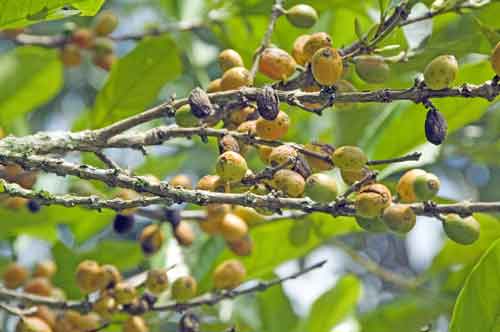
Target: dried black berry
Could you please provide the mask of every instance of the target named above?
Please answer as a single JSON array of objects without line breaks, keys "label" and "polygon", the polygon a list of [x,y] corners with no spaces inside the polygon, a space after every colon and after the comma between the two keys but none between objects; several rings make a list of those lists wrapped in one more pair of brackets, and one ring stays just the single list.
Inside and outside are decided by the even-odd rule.
[{"label": "dried black berry", "polygon": [[35,200],[32,199],[28,201],[27,206],[29,211],[33,213],[35,213],[39,211],[41,207],[41,205]]},{"label": "dried black berry", "polygon": [[178,209],[166,209],[165,212],[165,218],[172,226],[175,229],[177,226],[181,221],[181,211]]},{"label": "dried black berry", "polygon": [[446,121],[442,114],[438,111],[434,109],[430,109],[427,113],[425,124],[425,132],[427,140],[433,144],[439,145],[445,140],[448,126]]},{"label": "dried black berry", "polygon": [[134,215],[117,214],[114,219],[113,223],[113,227],[114,231],[120,234],[123,234],[129,232],[133,227],[135,222],[135,218]]},{"label": "dried black berry", "polygon": [[197,87],[191,91],[188,101],[191,108],[191,113],[198,118],[203,118],[207,117],[213,113],[213,106],[206,92],[202,88]]},{"label": "dried black berry", "polygon": [[200,330],[200,323],[199,319],[194,313],[188,312],[181,317],[181,318],[179,322],[179,326],[178,331],[181,332],[199,332]]},{"label": "dried black berry", "polygon": [[219,149],[219,153],[221,154],[228,151],[231,151],[239,153],[240,151],[239,144],[238,142],[233,136],[229,135],[225,135],[220,139],[218,143]]},{"label": "dried black berry", "polygon": [[269,86],[264,86],[262,93],[258,94],[256,98],[257,108],[258,112],[262,118],[272,121],[278,116],[279,110],[279,100],[278,96],[276,92],[273,88]]},{"label": "dried black berry", "polygon": [[306,180],[312,173],[311,169],[309,166],[304,156],[303,155],[299,155],[295,164],[292,170],[298,173],[303,176]]},{"label": "dried black berry", "polygon": [[147,303],[150,308],[155,304],[158,299],[155,295],[154,295],[150,293],[146,292],[141,296],[141,300],[142,300]]}]

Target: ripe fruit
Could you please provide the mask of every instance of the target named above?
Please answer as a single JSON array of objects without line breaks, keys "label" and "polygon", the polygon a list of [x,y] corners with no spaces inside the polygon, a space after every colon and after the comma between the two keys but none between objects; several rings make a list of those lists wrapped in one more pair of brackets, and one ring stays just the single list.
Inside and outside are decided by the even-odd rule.
[{"label": "ripe fruit", "polygon": [[221,82],[221,87],[222,91],[233,90],[238,89],[244,86],[249,86],[253,85],[253,81],[251,77],[250,73],[246,68],[242,67],[233,67],[225,72],[222,77]]},{"label": "ripe fruit", "polygon": [[402,202],[409,203],[426,200],[430,199],[436,195],[440,187],[440,181],[436,176],[421,169],[414,169],[406,172],[400,179],[396,188],[398,194]]},{"label": "ripe fruit", "polygon": [[356,72],[360,78],[366,82],[376,84],[385,82],[389,78],[390,74],[390,67],[385,61],[383,57],[376,55],[362,55],[354,59]]},{"label": "ripe fruit", "polygon": [[128,304],[132,302],[137,296],[137,292],[136,288],[129,284],[125,282],[121,282],[117,284],[116,284],[114,288],[114,297],[118,305],[119,304]]},{"label": "ripe fruit", "polygon": [[259,223],[261,223],[265,221],[264,217],[260,214],[253,208],[244,206],[243,206],[238,205],[233,208],[232,213],[238,216],[244,220],[249,227],[251,227]]},{"label": "ripe fruit", "polygon": [[363,179],[367,176],[369,171],[367,168],[364,167],[360,169],[341,169],[341,175],[343,180],[346,184],[351,185],[358,181],[359,181]]},{"label": "ripe fruit", "polygon": [[289,22],[293,25],[299,28],[309,28],[313,26],[317,22],[318,18],[318,14],[314,8],[308,5],[304,4],[299,4],[292,7],[286,11],[286,16]]},{"label": "ripe fruit", "polygon": [[113,228],[116,233],[123,234],[127,233],[132,230],[133,227],[135,223],[135,218],[133,214],[131,214],[117,213],[113,221]]},{"label": "ripe fruit", "polygon": [[3,284],[6,288],[10,289],[14,289],[19,287],[24,284],[27,279],[28,279],[29,273],[27,269],[17,263],[10,263],[6,268],[3,275]]},{"label": "ripe fruit", "polygon": [[311,60],[311,65],[312,73],[314,78],[317,83],[323,86],[332,86],[341,78],[343,70],[343,65],[342,58],[336,49],[330,47],[326,47],[318,50],[313,56]]},{"label": "ripe fruit", "polygon": [[269,162],[269,157],[273,149],[272,147],[264,145],[259,145],[261,146],[258,146],[257,150],[259,157],[263,163],[268,164]]},{"label": "ripe fruit", "polygon": [[79,47],[73,44],[66,44],[61,50],[59,56],[64,66],[69,67],[73,67],[78,66],[81,64],[82,60],[82,56]]},{"label": "ripe fruit", "polygon": [[295,197],[300,197],[304,193],[305,185],[305,181],[303,177],[299,173],[286,169],[282,169],[275,173],[272,180],[272,186],[276,189],[282,191],[286,196]]},{"label": "ripe fruit", "polygon": [[53,310],[46,306],[42,305],[43,306],[36,306],[37,310],[33,315],[33,317],[37,317],[44,321],[47,325],[53,329],[55,327],[56,319],[56,315]]},{"label": "ripe fruit", "polygon": [[231,259],[223,262],[218,265],[213,273],[213,277],[214,287],[217,289],[232,289],[238,287],[245,280],[246,276],[246,270],[242,263],[235,259]]},{"label": "ripe fruit", "polygon": [[243,157],[239,154],[235,152],[231,151],[227,151],[219,156],[216,166],[216,173],[225,181],[240,181],[245,175],[248,169],[247,163]]},{"label": "ripe fruit", "polygon": [[105,282],[104,277],[105,277],[104,272],[97,262],[90,260],[84,260],[77,266],[76,273],[76,281],[77,285],[83,293],[90,293],[100,289]]},{"label": "ripe fruit", "polygon": [[311,34],[307,41],[305,43],[303,47],[303,55],[307,63],[319,49],[326,47],[332,47],[332,41],[331,36],[324,32],[319,32],[317,33]]},{"label": "ripe fruit", "polygon": [[198,190],[202,190],[211,191],[224,192],[224,187],[221,183],[221,178],[217,175],[205,175],[199,180],[196,186],[197,191]]},{"label": "ripe fruit", "polygon": [[159,294],[167,290],[169,285],[167,271],[164,269],[153,269],[148,271],[147,277],[145,285],[148,290],[149,291],[154,294]]},{"label": "ripe fruit", "polygon": [[452,240],[460,244],[466,245],[471,244],[476,241],[479,237],[480,231],[480,224],[473,216],[469,216],[464,218],[457,214],[448,214],[443,217],[442,224],[445,232],[448,237]]},{"label": "ripe fruit", "polygon": [[210,81],[206,89],[207,94],[208,93],[212,93],[221,91],[221,78],[218,78],[214,80]]},{"label": "ripe fruit", "polygon": [[22,317],[19,321],[16,327],[16,332],[52,332],[52,330],[48,324],[41,319],[37,317]]},{"label": "ripe fruit", "polygon": [[172,286],[171,293],[172,291],[172,298],[177,301],[186,301],[196,296],[197,288],[197,282],[193,277],[189,276],[184,276],[175,280]]},{"label": "ripe fruit", "polygon": [[355,217],[357,223],[359,226],[367,231],[376,233],[383,232],[387,231],[387,227],[386,225],[381,218],[378,217],[374,218],[366,218],[358,216]]},{"label": "ripe fruit", "polygon": [[398,204],[393,204],[385,209],[383,213],[383,220],[390,230],[399,233],[408,233],[415,226],[416,222],[416,216],[412,208],[406,205]]},{"label": "ripe fruit", "polygon": [[267,120],[263,118],[259,118],[255,123],[255,127],[257,135],[262,138],[272,140],[276,140],[282,138],[287,132],[290,124],[290,120],[288,116],[285,112],[280,111],[277,116],[275,120]]},{"label": "ripe fruit", "polygon": [[292,55],[298,65],[304,66],[308,60],[305,56],[303,52],[303,48],[305,44],[308,40],[310,36],[311,35],[301,35],[295,39],[292,50]]},{"label": "ripe fruit", "polygon": [[[311,156],[307,154],[303,154],[307,162],[313,172],[318,172],[325,171],[329,170],[333,168],[332,164],[324,160]],[[326,144],[312,143],[304,144],[304,148],[309,151],[317,153],[322,154],[326,157],[332,154],[334,148]]]},{"label": "ripe fruit", "polygon": [[218,58],[219,65],[223,72],[225,72],[230,69],[234,67],[244,67],[243,59],[242,58],[239,53],[232,49],[226,49],[219,53]]},{"label": "ripe fruit", "polygon": [[228,241],[234,241],[242,238],[248,234],[248,227],[244,220],[238,216],[231,213],[227,213],[222,219],[219,224],[219,230],[224,239]]},{"label": "ripe fruit", "polygon": [[243,237],[243,238],[232,241],[230,241],[227,243],[230,250],[235,254],[239,256],[249,256],[251,253],[253,249],[253,243],[252,239],[248,236]]},{"label": "ripe fruit", "polygon": [[107,293],[103,293],[102,295],[101,293],[99,299],[95,302],[93,303],[92,310],[98,314],[104,319],[108,319],[107,320],[111,319],[117,308],[117,303],[114,297]]},{"label": "ripe fruit", "polygon": [[[269,164],[272,166],[278,166],[290,161],[292,161],[298,158],[298,151],[289,145],[282,145],[277,147],[273,148],[268,158]],[[286,168],[292,168],[294,163],[290,163]]]},{"label": "ripe fruit", "polygon": [[332,155],[332,159],[335,165],[341,169],[348,169],[352,170],[353,169],[358,170],[364,167],[368,161],[367,157],[363,151],[359,147],[353,146],[343,146],[336,149],[335,150]]},{"label": "ripe fruit", "polygon": [[191,178],[186,175],[182,174],[178,174],[170,179],[169,184],[174,187],[179,187],[185,189],[191,189],[192,187],[192,183]]},{"label": "ripe fruit", "polygon": [[291,76],[295,71],[296,63],[293,57],[287,52],[279,48],[273,47],[269,47],[264,50],[261,55],[259,62],[259,70],[261,73],[274,80],[285,80]]},{"label": "ripe fruit", "polygon": [[194,115],[191,111],[191,107],[187,104],[176,110],[175,115],[175,120],[176,124],[180,127],[195,127],[200,125],[200,119],[195,116]]},{"label": "ripe fruit", "polygon": [[41,277],[37,277],[30,280],[26,283],[24,287],[24,291],[27,293],[43,296],[50,296],[52,291],[52,285],[50,281],[46,278]]},{"label": "ripe fruit", "polygon": [[121,283],[122,277],[120,272],[114,265],[106,264],[101,267],[101,268],[103,272],[105,282],[103,282],[104,287],[103,288],[103,289],[110,288],[114,288],[120,281]]},{"label": "ripe fruit", "polygon": [[94,39],[92,31],[89,29],[84,28],[80,28],[78,29],[72,33],[71,38],[71,42],[77,45],[81,48],[83,49],[87,49],[93,46],[93,39]]},{"label": "ripe fruit", "polygon": [[500,76],[500,41],[495,47],[492,53],[491,58],[491,64],[494,71],[497,76]]},{"label": "ripe fruit", "polygon": [[33,274],[34,277],[43,277],[49,279],[53,277],[57,270],[57,267],[53,260],[46,260],[37,263]]},{"label": "ripe fruit", "polygon": [[175,237],[180,245],[184,246],[188,246],[192,244],[194,242],[195,236],[195,235],[190,225],[185,221],[181,220],[177,226],[175,228],[174,233]]},{"label": "ripe fruit", "polygon": [[142,317],[138,316],[130,316],[125,322],[123,326],[123,332],[147,332],[150,330],[149,329],[146,323]]},{"label": "ripe fruit", "polygon": [[381,184],[372,184],[366,186],[361,189],[356,198],[355,202],[356,214],[362,217],[368,218],[372,218],[376,217],[381,216],[383,211],[390,205],[392,201],[392,197],[390,192],[388,188]]},{"label": "ripe fruit", "polygon": [[435,90],[439,90],[447,88],[452,84],[455,79],[458,72],[458,64],[456,58],[452,55],[441,55],[432,60],[426,67],[424,71],[424,81],[426,85],[430,88]]},{"label": "ripe fruit", "polygon": [[165,236],[162,231],[159,225],[155,224],[151,224],[144,228],[141,234],[139,239],[141,244],[141,249],[145,255],[151,255],[157,252],[162,246],[165,240]]},{"label": "ripe fruit", "polygon": [[99,56],[95,55],[92,60],[95,65],[106,71],[110,71],[113,64],[117,61],[117,57],[113,54],[107,54],[105,55]]},{"label": "ripe fruit", "polygon": [[306,181],[304,194],[308,197],[315,201],[326,203],[328,203],[335,200],[337,196],[338,192],[336,183],[335,178],[329,175],[321,173],[317,173],[308,177]]},{"label": "ripe fruit", "polygon": [[118,24],[118,20],[117,16],[110,11],[103,11],[97,18],[96,23],[94,27],[94,32],[99,36],[104,36],[108,35],[112,32],[114,31]]}]

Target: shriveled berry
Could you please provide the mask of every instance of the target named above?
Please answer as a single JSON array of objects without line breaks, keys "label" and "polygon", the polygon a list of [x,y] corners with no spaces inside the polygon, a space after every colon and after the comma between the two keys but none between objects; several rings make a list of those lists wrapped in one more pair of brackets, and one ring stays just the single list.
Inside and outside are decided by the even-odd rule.
[{"label": "shriveled berry", "polygon": [[353,146],[342,146],[334,150],[332,155],[332,159],[335,165],[341,169],[355,169],[355,170],[363,168],[366,164],[368,160],[365,154],[359,147]]},{"label": "shriveled berry", "polygon": [[287,52],[279,48],[275,47],[269,47],[264,50],[261,55],[259,62],[259,71],[266,76],[273,80],[285,80],[291,76],[295,71],[296,63],[293,57]]},{"label": "shriveled berry", "polygon": [[372,184],[362,188],[356,197],[355,204],[356,214],[362,217],[368,218],[372,218],[381,216],[384,210],[390,205],[392,201],[392,197],[390,192],[388,188],[381,184]]},{"label": "shriveled berry", "polygon": [[500,42],[498,42],[494,49],[490,58],[492,67],[496,75],[500,76]]},{"label": "shriveled berry", "polygon": [[323,86],[332,86],[341,78],[343,70],[343,65],[342,58],[336,49],[330,47],[326,47],[318,50],[313,56],[311,60],[311,68],[314,79],[317,83]]},{"label": "shriveled berry", "polygon": [[234,67],[244,67],[244,63],[242,58],[240,54],[234,50],[232,49],[226,49],[219,53],[218,58],[219,64],[222,71],[225,72],[230,69]]},{"label": "shriveled berry", "polygon": [[435,145],[439,145],[445,140],[447,133],[448,126],[445,118],[439,111],[432,109],[427,112],[425,123],[425,131],[426,137],[428,141]]},{"label": "shriveled berry", "polygon": [[142,250],[145,255],[151,255],[159,251],[163,244],[165,239],[165,236],[161,229],[159,225],[155,224],[151,224],[144,228],[139,238]]},{"label": "shriveled berry", "polygon": [[71,38],[71,42],[79,46],[80,48],[85,49],[91,48],[93,45],[94,38],[93,34],[91,30],[86,28],[79,28],[72,33]]},{"label": "shriveled berry", "polygon": [[224,238],[225,240],[230,241],[234,241],[242,238],[248,234],[248,227],[244,220],[238,216],[231,213],[227,213],[222,219],[219,224],[219,229],[220,233]]},{"label": "shriveled berry", "polygon": [[154,294],[160,294],[168,289],[169,283],[167,272],[165,269],[153,269],[148,271],[145,285],[148,290],[149,291]]},{"label": "shriveled berry", "polygon": [[40,203],[39,203],[35,200],[34,199],[30,199],[27,203],[27,207],[30,212],[35,213],[39,211],[40,211],[41,207]]},{"label": "shriveled berry", "polygon": [[180,245],[184,246],[188,246],[192,244],[194,242],[195,236],[194,232],[190,225],[186,221],[182,220],[175,228],[174,231],[174,235]]},{"label": "shriveled berry", "polygon": [[207,93],[202,89],[198,87],[192,90],[190,94],[188,99],[191,110],[191,112],[195,117],[200,118],[204,118],[210,116],[214,111],[213,106],[209,98]]},{"label": "shriveled berry", "polygon": [[17,288],[21,286],[25,283],[28,278],[29,274],[28,270],[24,267],[17,263],[10,263],[6,268],[3,274],[3,285],[9,289],[13,289]]},{"label": "shriveled berry", "polygon": [[232,90],[238,89],[244,86],[249,86],[253,85],[253,81],[249,71],[243,67],[233,67],[225,72],[222,77],[221,82],[221,88],[223,91]]},{"label": "shriveled berry", "polygon": [[376,55],[364,55],[354,58],[356,72],[361,79],[366,82],[376,84],[385,82],[390,76],[390,67],[385,61],[383,57]]},{"label": "shriveled berry", "polygon": [[241,155],[237,153],[232,151],[228,151],[220,155],[217,161],[216,167],[216,171],[220,178],[226,181],[240,181],[245,175],[248,169],[247,164],[245,160]]},{"label": "shriveled berry", "polygon": [[123,332],[147,332],[150,330],[149,329],[144,319],[140,316],[130,316],[125,322],[123,326]]},{"label": "shriveled berry", "polygon": [[426,67],[424,71],[424,81],[426,85],[430,88],[435,90],[439,90],[447,88],[452,84],[456,77],[458,72],[458,63],[456,59],[453,55],[441,55],[432,60]]},{"label": "shriveled berry", "polygon": [[82,61],[82,57],[81,52],[79,47],[73,44],[66,44],[61,50],[59,56],[64,66],[69,67],[73,67],[78,66],[80,65]]},{"label": "shriveled berry", "polygon": [[478,221],[472,216],[466,217],[464,218],[457,214],[450,214],[443,216],[443,227],[446,234],[450,239],[460,244],[467,245],[474,243],[479,237],[480,231],[480,225]]},{"label": "shriveled berry", "polygon": [[288,116],[285,112],[280,111],[277,116],[275,120],[270,121],[263,118],[258,119],[255,124],[255,129],[258,136],[265,139],[276,140],[282,138],[287,132],[290,124],[290,120]]},{"label": "shriveled berry", "polygon": [[231,259],[221,262],[216,268],[213,273],[213,277],[214,287],[217,289],[232,289],[237,287],[245,281],[246,275],[246,269],[242,263],[235,259]]},{"label": "shriveled berry", "polygon": [[172,292],[172,298],[177,301],[186,301],[196,296],[197,292],[197,283],[195,279],[191,276],[183,276],[176,279],[172,285],[171,294]]},{"label": "shriveled berry", "polygon": [[355,219],[358,225],[365,230],[371,232],[377,233],[382,232],[386,232],[388,229],[386,225],[380,217],[370,218],[366,218],[358,216],[356,216]]},{"label": "shriveled berry", "polygon": [[113,221],[113,228],[116,233],[123,234],[127,233],[132,230],[133,227],[135,223],[135,218],[133,214],[125,214],[117,213]]},{"label": "shriveled berry", "polygon": [[294,165],[294,161],[298,158],[298,153],[296,149],[289,145],[283,145],[273,148],[268,158],[269,164],[272,166],[278,166],[286,163],[290,164],[286,167],[291,169]]},{"label": "shriveled berry", "polygon": [[245,236],[245,237],[232,241],[230,241],[227,243],[230,250],[235,254],[239,256],[247,256],[251,255],[253,248],[253,242],[250,236]]},{"label": "shriveled berry", "polygon": [[282,191],[286,195],[292,197],[299,197],[303,195],[305,187],[305,181],[303,177],[298,173],[291,170],[286,169],[282,169],[275,173],[272,180],[272,186],[276,189]]},{"label": "shriveled berry", "polygon": [[315,201],[319,202],[328,203],[335,200],[337,196],[338,192],[337,185],[334,177],[326,174],[321,173],[317,173],[308,177],[306,181],[305,189],[304,194],[308,197]]},{"label": "shriveled berry", "polygon": [[267,120],[275,120],[279,112],[279,98],[277,93],[272,87],[267,85],[263,88],[262,92],[258,94],[256,98],[257,110],[261,117]]},{"label": "shriveled berry", "polygon": [[412,230],[416,223],[416,216],[413,210],[410,206],[401,204],[393,204],[385,209],[383,213],[383,220],[388,227],[390,229],[395,232],[404,234]]},{"label": "shriveled berry", "polygon": [[303,46],[303,55],[308,63],[313,56],[319,49],[332,46],[332,39],[328,33],[322,32],[318,32],[310,35],[310,36]]},{"label": "shriveled berry", "polygon": [[191,107],[187,104],[176,110],[175,115],[175,123],[180,127],[196,127],[200,125],[200,119],[194,115],[191,111]]},{"label": "shriveled berry", "polygon": [[33,274],[34,277],[43,277],[48,279],[52,278],[55,274],[57,270],[57,266],[53,260],[45,260],[38,262],[35,266],[35,268]]},{"label": "shriveled berry", "polygon": [[177,187],[185,189],[191,189],[193,186],[192,181],[190,177],[184,174],[178,174],[173,177],[169,180],[169,184],[174,187],[177,188]]},{"label": "shriveled berry", "polygon": [[308,35],[301,35],[295,39],[292,49],[292,55],[298,65],[304,66],[306,63],[308,59],[307,58],[304,54],[304,50],[303,49],[305,44],[311,36],[307,34]]},{"label": "shriveled berry", "polygon": [[110,11],[105,11],[103,12],[97,16],[96,22],[94,26],[94,31],[96,35],[100,36],[104,36],[108,35],[115,30],[118,25],[118,18],[115,14]]},{"label": "shriveled berry", "polygon": [[209,83],[206,89],[207,93],[213,93],[218,92],[222,90],[221,85],[221,78],[217,78],[209,82]]},{"label": "shriveled berry", "polygon": [[286,16],[289,22],[293,25],[299,28],[310,28],[315,25],[318,19],[318,15],[315,9],[309,5],[303,4],[299,4],[289,8],[286,12]]}]

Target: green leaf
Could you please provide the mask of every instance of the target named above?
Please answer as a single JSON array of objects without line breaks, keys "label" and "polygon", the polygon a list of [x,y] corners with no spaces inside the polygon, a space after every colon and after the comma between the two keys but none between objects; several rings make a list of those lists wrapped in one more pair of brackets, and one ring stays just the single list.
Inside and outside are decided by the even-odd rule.
[{"label": "green leaf", "polygon": [[52,20],[74,15],[91,16],[95,15],[106,0],[46,0],[42,1],[22,0],[5,0],[0,3],[0,29],[22,27],[43,21]]},{"label": "green leaf", "polygon": [[500,240],[496,240],[476,265],[467,279],[463,288],[459,295],[454,308],[450,328],[450,332],[467,332],[500,331],[500,285],[497,278],[500,274]]},{"label": "green leaf", "polygon": [[0,123],[4,126],[10,126],[12,122],[28,112],[32,111],[37,107],[42,105],[51,99],[61,90],[63,83],[63,72],[62,65],[57,56],[57,51],[44,49],[36,47],[19,47],[14,50],[0,56]]},{"label": "green leaf", "polygon": [[333,327],[339,323],[349,315],[355,308],[361,292],[361,283],[355,276],[349,275],[340,279],[333,288],[322,295],[315,301],[310,312],[307,323],[307,331],[313,332],[327,332],[331,331]]},{"label": "green leaf", "polygon": [[145,39],[132,51],[114,66],[106,83],[97,96],[93,110],[89,115],[92,128],[98,128],[114,122],[118,120],[141,112],[154,101],[162,87],[168,82],[176,78],[181,72],[181,64],[175,44],[168,36]]}]

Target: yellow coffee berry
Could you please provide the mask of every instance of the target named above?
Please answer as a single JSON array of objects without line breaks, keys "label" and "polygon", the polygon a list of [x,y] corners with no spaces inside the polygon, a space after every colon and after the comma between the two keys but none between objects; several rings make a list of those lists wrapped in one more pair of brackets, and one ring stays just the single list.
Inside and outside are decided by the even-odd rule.
[{"label": "yellow coffee berry", "polygon": [[372,218],[381,216],[384,210],[390,205],[392,201],[392,197],[390,192],[388,188],[381,184],[372,184],[362,188],[356,197],[355,204],[356,214],[362,217],[367,218]]},{"label": "yellow coffee berry", "polygon": [[95,34],[99,36],[104,36],[108,35],[115,30],[118,25],[118,19],[116,15],[110,11],[105,11],[100,14],[97,17],[94,29]]},{"label": "yellow coffee berry", "polygon": [[183,174],[179,174],[173,177],[169,180],[169,184],[174,187],[177,187],[185,189],[191,189],[193,185],[192,184],[191,178],[188,176]]},{"label": "yellow coffee berry", "polygon": [[285,112],[280,111],[276,119],[272,120],[267,120],[263,118],[259,118],[255,123],[255,127],[257,135],[262,138],[272,140],[276,140],[282,138],[287,132],[290,124],[290,120],[288,116]]},{"label": "yellow coffee berry", "polygon": [[269,47],[264,50],[261,55],[259,62],[259,70],[261,73],[274,80],[285,80],[295,73],[296,63],[293,57],[285,51],[281,49],[274,47]]},{"label": "yellow coffee berry", "polygon": [[289,145],[282,145],[272,149],[271,153],[269,154],[268,161],[271,166],[277,166],[282,165],[288,162],[290,164],[286,167],[292,169],[294,165],[293,161],[298,158],[298,153],[296,149]]},{"label": "yellow coffee berry", "polygon": [[64,66],[69,67],[73,67],[78,66],[80,65],[82,61],[82,57],[81,52],[79,47],[73,44],[66,44],[61,50],[59,55],[60,59]]},{"label": "yellow coffee berry", "polygon": [[151,224],[144,228],[141,234],[139,239],[143,253],[146,255],[151,255],[159,251],[163,244],[165,239],[165,236],[162,231],[159,225],[155,224]]},{"label": "yellow coffee berry", "polygon": [[123,326],[123,332],[147,332],[150,330],[149,329],[146,323],[142,317],[138,316],[130,316],[125,322]]},{"label": "yellow coffee berry", "polygon": [[10,263],[6,268],[3,274],[3,284],[6,288],[10,289],[14,289],[19,287],[23,285],[26,281],[28,279],[29,273],[27,269],[17,263]]},{"label": "yellow coffee berry", "polygon": [[390,230],[399,233],[408,233],[415,226],[416,220],[416,216],[412,208],[407,205],[397,204],[393,204],[385,209],[382,216],[383,220]]},{"label": "yellow coffee berry", "polygon": [[292,197],[299,197],[303,195],[305,187],[305,181],[303,177],[298,173],[291,170],[286,169],[282,169],[275,173],[272,180],[272,186],[276,189],[282,191],[286,195]]},{"label": "yellow coffee berry", "polygon": [[238,216],[231,213],[227,213],[223,218],[219,224],[219,231],[226,241],[234,241],[242,238],[248,234],[248,227],[244,220]]},{"label": "yellow coffee berry", "polygon": [[317,33],[311,34],[307,41],[305,43],[303,47],[303,54],[307,63],[319,49],[326,47],[332,47],[332,40],[329,34],[322,32]]},{"label": "yellow coffee berry", "polygon": [[253,85],[253,81],[249,71],[243,67],[233,67],[225,72],[221,80],[220,84],[222,91],[233,90],[238,89],[244,86],[249,86]]},{"label": "yellow coffee berry", "polygon": [[219,53],[218,58],[219,64],[222,71],[225,72],[230,69],[236,67],[244,67],[243,59],[239,53],[232,49],[226,49]]},{"label": "yellow coffee berry", "polygon": [[307,58],[304,54],[304,50],[303,49],[305,44],[308,40],[310,36],[311,35],[305,34],[307,35],[301,35],[295,39],[292,49],[292,55],[298,65],[304,66],[306,63],[308,59]]},{"label": "yellow coffee berry", "polygon": [[213,277],[214,287],[217,289],[232,289],[237,287],[245,281],[246,275],[246,270],[243,264],[237,260],[231,259],[223,262],[219,264],[216,268],[213,273]]},{"label": "yellow coffee berry", "polygon": [[332,155],[332,159],[335,165],[341,169],[353,169],[357,170],[363,168],[366,164],[368,160],[365,154],[359,147],[353,146],[341,146],[334,151]]},{"label": "yellow coffee berry", "polygon": [[216,166],[216,173],[225,181],[240,181],[245,175],[248,169],[246,161],[241,155],[235,152],[231,151],[227,151],[219,156]]},{"label": "yellow coffee berry", "polygon": [[44,261],[38,262],[35,267],[33,274],[34,277],[44,277],[49,279],[53,277],[57,271],[57,267],[54,261],[50,260],[46,260]]},{"label": "yellow coffee berry", "polygon": [[332,86],[341,78],[343,70],[343,65],[342,58],[336,49],[330,47],[326,47],[318,50],[313,56],[311,60],[311,65],[312,73],[314,78],[317,83],[323,86]]}]

